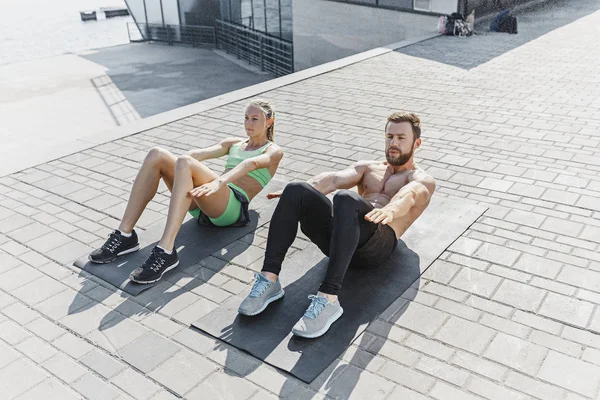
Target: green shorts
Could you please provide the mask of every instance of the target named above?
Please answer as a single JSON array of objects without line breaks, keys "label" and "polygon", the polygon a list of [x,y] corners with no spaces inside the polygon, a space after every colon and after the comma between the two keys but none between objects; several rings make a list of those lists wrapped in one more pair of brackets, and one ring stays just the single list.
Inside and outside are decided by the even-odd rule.
[{"label": "green shorts", "polygon": [[[208,218],[212,224],[220,227],[229,226],[235,223],[239,220],[243,210],[243,206],[241,201],[237,198],[232,188],[230,186],[230,194],[227,206],[223,214],[216,218]],[[195,220],[199,218],[202,212],[199,207],[189,212]]]}]

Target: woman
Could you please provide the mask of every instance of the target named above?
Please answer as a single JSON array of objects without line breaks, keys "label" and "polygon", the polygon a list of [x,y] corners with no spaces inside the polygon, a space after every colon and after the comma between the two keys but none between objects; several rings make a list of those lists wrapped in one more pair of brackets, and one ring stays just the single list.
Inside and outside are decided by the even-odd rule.
[{"label": "woman", "polygon": [[[179,264],[177,253],[174,247],[175,238],[182,224],[187,210],[201,223],[219,226],[241,226],[249,223],[248,204],[264,187],[274,175],[283,156],[283,150],[274,143],[274,111],[271,105],[263,100],[254,100],[247,105],[245,115],[245,128],[248,139],[228,138],[213,146],[203,149],[193,150],[186,155],[178,157],[164,149],[154,148],[147,155],[135,180],[123,218],[117,230],[111,233],[104,245],[90,254],[89,259],[96,263],[110,263],[119,256],[137,251],[140,247],[134,227],[146,206],[156,193],[161,177],[171,192],[167,221],[163,235],[147,260],[130,274],[130,280],[139,283],[150,283],[158,281],[165,273]],[[219,157],[228,155],[224,173],[220,177],[201,161]]]}]

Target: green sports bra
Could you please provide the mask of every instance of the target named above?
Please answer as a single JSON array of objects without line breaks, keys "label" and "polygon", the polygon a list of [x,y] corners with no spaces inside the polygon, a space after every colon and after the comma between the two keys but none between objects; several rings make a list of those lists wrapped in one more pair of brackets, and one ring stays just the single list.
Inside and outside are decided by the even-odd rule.
[{"label": "green sports bra", "polygon": [[[264,145],[257,149],[248,151],[241,150],[240,146],[245,141],[241,141],[231,146],[225,167],[227,169],[233,168],[243,161],[247,159],[261,155],[268,146],[273,143],[269,141]],[[263,188],[267,185],[272,178],[271,174],[267,168],[259,168],[248,173],[247,175],[255,179],[261,186]]]}]

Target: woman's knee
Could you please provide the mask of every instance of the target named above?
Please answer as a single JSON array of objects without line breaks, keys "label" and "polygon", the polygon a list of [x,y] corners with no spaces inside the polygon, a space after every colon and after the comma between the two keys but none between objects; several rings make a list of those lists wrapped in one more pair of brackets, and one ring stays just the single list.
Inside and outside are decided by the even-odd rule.
[{"label": "woman's knee", "polygon": [[194,162],[194,158],[189,155],[182,155],[177,158],[177,159],[175,163],[175,170],[189,170]]},{"label": "woman's knee", "polygon": [[145,158],[144,163],[153,165],[154,166],[160,166],[168,159],[169,151],[160,147],[153,147],[147,154]]}]

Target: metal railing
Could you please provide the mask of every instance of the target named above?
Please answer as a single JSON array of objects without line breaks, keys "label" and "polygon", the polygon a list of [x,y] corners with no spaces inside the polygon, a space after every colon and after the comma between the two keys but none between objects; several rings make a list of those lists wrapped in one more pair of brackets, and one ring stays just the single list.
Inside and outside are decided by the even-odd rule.
[{"label": "metal railing", "polygon": [[292,42],[269,35],[245,26],[219,20],[216,20],[215,31],[216,29],[216,46],[248,62],[253,65],[260,67],[262,71],[267,71],[279,76],[292,73],[294,69],[293,56],[293,46]]},{"label": "metal railing", "polygon": [[171,45],[177,43],[191,44],[195,46],[215,46],[216,40],[215,28],[211,26],[203,26],[185,25],[187,26],[175,25],[147,24],[143,23],[128,23],[127,25],[129,38],[130,42],[148,41],[165,42]]}]

